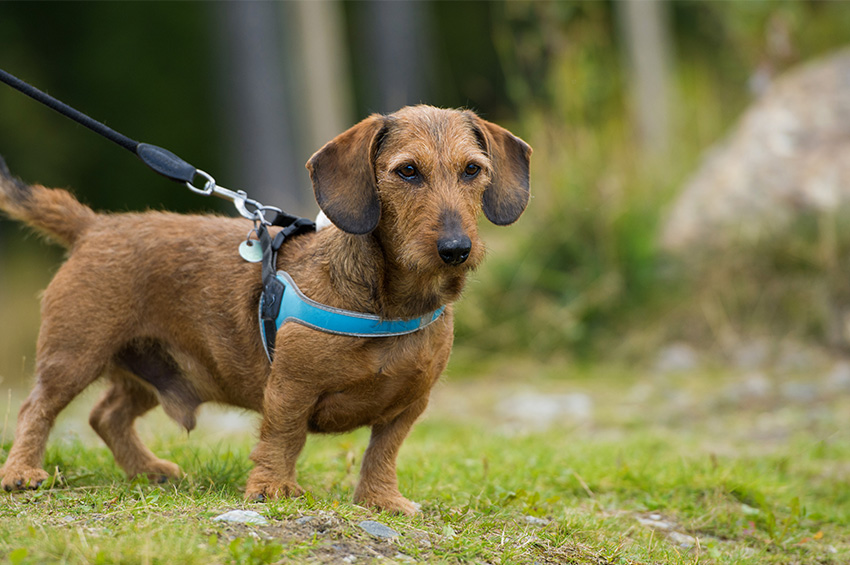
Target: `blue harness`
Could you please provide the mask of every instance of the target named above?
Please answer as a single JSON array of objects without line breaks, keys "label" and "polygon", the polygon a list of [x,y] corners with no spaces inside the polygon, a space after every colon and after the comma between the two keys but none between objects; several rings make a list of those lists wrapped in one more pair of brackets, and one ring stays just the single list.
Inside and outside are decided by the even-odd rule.
[{"label": "blue harness", "polygon": [[445,306],[423,316],[412,319],[383,319],[376,315],[341,309],[319,303],[304,295],[288,273],[284,271],[277,271],[275,278],[281,283],[279,292],[263,293],[259,304],[260,326],[265,350],[271,362],[273,353],[270,349],[266,325],[263,319],[263,312],[274,308],[276,301],[280,306],[274,321],[274,331],[279,330],[282,325],[288,322],[295,322],[310,328],[332,334],[355,337],[389,337],[410,334],[426,327],[436,321],[445,310]]},{"label": "blue harness", "polygon": [[337,335],[366,338],[399,336],[412,333],[424,328],[436,321],[445,310],[445,306],[418,318],[408,320],[400,319],[383,319],[376,315],[340,309],[319,303],[305,296],[287,272],[275,270],[277,251],[286,239],[317,229],[315,223],[309,220],[279,213],[272,224],[284,228],[272,238],[263,223],[255,227],[262,251],[262,277],[263,287],[259,300],[258,317],[263,346],[269,361],[273,361],[277,331],[287,322],[295,322],[313,329]]}]

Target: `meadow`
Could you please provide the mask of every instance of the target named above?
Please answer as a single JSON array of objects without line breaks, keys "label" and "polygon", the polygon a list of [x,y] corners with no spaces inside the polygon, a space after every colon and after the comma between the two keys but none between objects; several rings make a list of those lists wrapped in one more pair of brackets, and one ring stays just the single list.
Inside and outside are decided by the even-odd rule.
[{"label": "meadow", "polygon": [[[84,422],[97,391],[91,391],[72,404],[54,432],[45,462],[53,480],[37,491],[0,495],[0,559],[12,563],[271,563],[294,562],[356,563],[562,563],[591,564],[680,563],[843,563],[850,559],[850,499],[846,493],[850,404],[844,366],[824,365],[801,393],[799,374],[780,366],[766,374],[761,389],[729,370],[676,371],[544,365],[502,358],[483,362],[487,376],[451,375],[436,390],[428,412],[402,448],[398,473],[403,493],[422,504],[421,514],[408,519],[353,505],[351,499],[368,432],[311,438],[299,463],[300,482],[309,492],[301,498],[259,504],[242,502],[256,417],[204,406],[199,429],[187,437],[157,409],[138,423],[141,435],[157,454],[175,461],[188,473],[185,479],[159,486],[142,478],[128,481]],[[219,523],[213,518],[233,509],[254,510],[266,519],[265,525]],[[359,525],[365,520],[380,522],[398,534],[388,538],[372,536]],[[18,397],[9,398],[3,436],[7,439]]]}]

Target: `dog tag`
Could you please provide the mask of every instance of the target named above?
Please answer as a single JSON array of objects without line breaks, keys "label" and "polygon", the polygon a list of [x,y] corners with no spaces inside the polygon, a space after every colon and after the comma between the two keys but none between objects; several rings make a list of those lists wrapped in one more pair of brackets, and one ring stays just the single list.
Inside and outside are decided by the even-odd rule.
[{"label": "dog tag", "polygon": [[238,248],[239,254],[245,261],[254,263],[262,261],[263,253],[259,241],[253,240],[246,240],[241,243]]}]

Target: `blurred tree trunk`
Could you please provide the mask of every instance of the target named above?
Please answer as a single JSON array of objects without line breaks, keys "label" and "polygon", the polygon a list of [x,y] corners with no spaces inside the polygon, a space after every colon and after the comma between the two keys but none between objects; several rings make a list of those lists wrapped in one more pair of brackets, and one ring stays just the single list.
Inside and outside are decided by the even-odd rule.
[{"label": "blurred tree trunk", "polygon": [[218,54],[219,80],[223,102],[226,147],[232,162],[232,189],[244,189],[254,198],[265,204],[278,206],[292,213],[305,214],[309,208],[306,189],[309,185],[300,163],[295,158],[292,125],[289,113],[289,92],[285,83],[287,59],[284,55],[285,22],[281,14],[281,5],[273,2],[240,2],[216,2],[215,7],[221,47]]},{"label": "blurred tree trunk", "polygon": [[626,55],[630,75],[629,85],[633,115],[643,147],[651,154],[657,155],[662,154],[669,148],[670,126],[670,99],[668,85],[669,70],[671,58],[666,13],[666,4],[664,0],[625,0],[616,3],[626,41]]},{"label": "blurred tree trunk", "polygon": [[431,57],[433,50],[429,44],[430,20],[427,3],[419,1],[392,1],[368,0],[362,4],[361,18],[359,25],[366,40],[365,46],[369,63],[366,72],[372,88],[367,97],[370,108],[380,112],[392,112],[405,105],[427,102],[429,95],[427,85],[432,74]]},{"label": "blurred tree trunk", "polygon": [[295,82],[299,87],[296,104],[304,111],[299,111],[300,153],[306,152],[307,157],[337,135],[352,125],[354,121],[351,78],[348,61],[346,30],[344,24],[344,13],[342,3],[336,0],[317,1],[297,1],[291,4],[293,10],[293,30],[298,43],[295,47],[297,76],[301,79]]}]

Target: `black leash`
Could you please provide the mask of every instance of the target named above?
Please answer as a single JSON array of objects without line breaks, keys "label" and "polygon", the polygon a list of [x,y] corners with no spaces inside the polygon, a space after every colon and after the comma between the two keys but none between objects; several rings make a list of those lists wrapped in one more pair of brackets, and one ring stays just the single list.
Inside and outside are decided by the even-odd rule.
[{"label": "black leash", "polygon": [[[264,205],[248,197],[244,191],[233,191],[217,185],[213,177],[167,150],[157,146],[136,141],[120,133],[10,74],[0,68],[0,81],[71,119],[137,155],[143,163],[156,172],[176,182],[184,184],[192,191],[206,196],[213,195],[232,201],[240,215],[254,222],[254,228],[240,249],[240,255],[247,261],[262,263],[263,293],[260,298],[260,321],[266,341],[266,348],[270,361],[274,350],[276,329],[275,321],[280,308],[280,298],[283,292],[283,285],[276,277],[276,260],[278,251],[286,238],[317,229],[313,221],[286,213],[278,208]],[[251,233],[256,233],[263,254],[251,253]],[[267,226],[278,226],[284,228],[272,239],[268,231]],[[193,183],[197,175],[205,180],[203,187],[197,187]],[[266,218],[268,213],[274,213],[273,219]],[[243,246],[247,243],[247,251],[243,254]]]},{"label": "black leash", "polygon": [[[150,144],[138,142],[120,133],[5,71],[0,68],[0,81],[30,97],[137,155],[146,166],[169,179],[186,185],[191,191],[204,195],[214,195],[232,201],[242,216],[265,225],[288,226],[300,218],[290,215],[275,207],[262,205],[255,200],[248,198],[244,191],[233,191],[217,185],[214,178],[203,170],[198,169],[173,153],[163,148]],[[204,185],[200,187],[193,185],[196,177],[203,177]],[[276,214],[272,221],[265,218],[268,213]]]},{"label": "black leash", "polygon": [[104,124],[75,109],[1,69],[0,70],[0,80],[8,85],[93,131],[137,155],[144,163],[155,171],[174,181],[185,183],[191,183],[194,179],[197,169],[187,162],[170,152],[160,147],[136,141],[110,128]]}]

